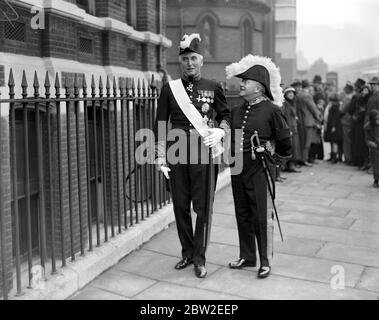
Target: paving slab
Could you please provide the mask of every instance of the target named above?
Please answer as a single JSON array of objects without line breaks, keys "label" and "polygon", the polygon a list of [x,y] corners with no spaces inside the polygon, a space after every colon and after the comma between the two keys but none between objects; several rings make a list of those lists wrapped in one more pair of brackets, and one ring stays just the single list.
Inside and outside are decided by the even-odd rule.
[{"label": "paving slab", "polygon": [[309,195],[308,196],[293,194],[278,194],[277,197],[278,200],[283,201],[287,203],[304,204],[304,202],[308,204],[315,205],[323,204],[324,206],[328,206],[335,202],[336,201],[334,198],[330,197],[321,197]]},{"label": "paving slab", "polygon": [[348,218],[365,219],[373,221],[379,221],[379,210],[368,210],[352,209],[346,217]]},{"label": "paving slab", "polygon": [[351,218],[329,217],[328,216],[316,215],[312,214],[312,215],[306,213],[291,211],[280,210],[280,221],[287,222],[298,223],[296,224],[312,225],[330,227],[342,229],[349,229],[357,219]]},{"label": "paving slab", "polygon": [[306,225],[283,222],[282,225],[282,229],[284,233],[294,237],[312,239],[327,242],[333,242],[353,246],[357,244],[364,247],[371,248],[379,248],[379,235],[377,234],[358,231],[351,230],[347,230],[332,228],[328,228],[311,225]]},{"label": "paving slab", "polygon": [[356,200],[346,199],[338,199],[334,201],[331,205],[333,207],[338,207],[352,209],[366,210],[375,211],[379,210],[379,197],[375,199]]},{"label": "paving slab", "polygon": [[121,295],[120,295],[97,288],[91,286],[87,286],[87,287],[75,295],[70,298],[70,300],[131,300]]},{"label": "paving slab", "polygon": [[362,276],[356,288],[363,289],[379,293],[379,268],[366,268],[364,271]]},{"label": "paving slab", "polygon": [[237,224],[235,215],[231,216],[233,215],[219,214],[218,212],[214,212],[212,219],[212,227],[216,226],[226,228],[237,230]]},{"label": "paving slab", "polygon": [[91,287],[93,287],[105,290],[109,292],[112,292],[122,296],[130,298],[134,296],[155,284],[156,281],[142,277],[132,274],[112,269],[103,274],[91,283]]},{"label": "paving slab", "polygon": [[322,187],[318,188],[314,188],[306,187],[304,188],[299,188],[296,192],[296,194],[300,195],[316,197],[329,198],[347,198],[351,193],[351,191],[347,190],[326,190]]},{"label": "paving slab", "polygon": [[222,292],[218,292],[190,287],[186,287],[173,284],[169,283],[160,282],[134,297],[134,299],[141,300],[244,300],[244,298],[236,295],[233,295]]},{"label": "paving slab", "polygon": [[356,219],[354,223],[352,225],[350,229],[352,230],[368,232],[379,234],[379,220],[365,219]]},{"label": "paving slab", "polygon": [[306,257],[289,255],[278,253],[274,256],[272,273],[276,275],[281,275],[286,277],[304,280],[308,280],[330,284],[331,280],[334,275],[332,268],[338,265],[343,267],[345,271],[345,285],[348,287],[354,288],[358,283],[364,269],[364,267],[353,264],[343,263],[337,261]]},{"label": "paving slab", "polygon": [[[114,269],[120,271],[121,271],[155,280],[163,281],[186,286],[192,286],[192,288],[204,280],[197,278],[194,273],[194,269],[193,265],[183,270],[175,270],[174,267],[179,260],[177,258],[145,250],[140,250],[134,253],[129,257],[121,261]],[[213,265],[211,263],[207,263],[208,277],[219,268],[219,266]]]},{"label": "paving slab", "polygon": [[334,208],[324,205],[323,203],[319,204],[308,204],[304,199],[303,203],[297,203],[299,204],[293,203],[285,202],[278,206],[279,209],[279,215],[282,210],[284,211],[288,211],[301,212],[305,214],[316,215],[321,215],[329,217],[331,216],[340,217],[346,217],[350,211],[350,209],[333,207]]},{"label": "paving slab", "polygon": [[364,299],[375,300],[378,294],[362,290],[347,288],[340,290],[332,289],[330,284],[326,284],[317,282],[301,280],[273,275],[265,279],[258,279],[255,271],[235,270],[230,270],[222,268],[199,285],[201,289],[227,293],[233,295],[238,295],[248,299],[261,300],[306,300],[310,299],[315,300]]},{"label": "paving slab", "polygon": [[379,250],[365,247],[358,247],[359,243],[356,244],[357,246],[346,245],[333,243],[326,243],[317,254],[318,257],[339,261],[358,264],[363,266],[374,267],[379,268]]}]

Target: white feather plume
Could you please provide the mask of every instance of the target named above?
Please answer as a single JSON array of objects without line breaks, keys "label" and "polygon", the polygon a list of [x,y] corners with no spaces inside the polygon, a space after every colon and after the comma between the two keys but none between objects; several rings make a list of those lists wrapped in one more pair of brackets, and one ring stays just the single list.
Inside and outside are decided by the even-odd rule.
[{"label": "white feather plume", "polygon": [[240,62],[232,64],[226,67],[226,78],[230,79],[233,77],[243,73],[255,65],[260,65],[264,67],[268,70],[270,77],[270,89],[274,99],[274,103],[280,107],[283,105],[284,99],[283,91],[281,87],[281,79],[280,70],[272,61],[270,57],[256,56],[250,54],[242,59]]},{"label": "white feather plume", "polygon": [[200,42],[201,40],[201,38],[199,34],[197,33],[196,33],[189,35],[185,34],[183,37],[182,41],[180,43],[180,48],[183,49],[188,48],[193,40],[197,38]]}]

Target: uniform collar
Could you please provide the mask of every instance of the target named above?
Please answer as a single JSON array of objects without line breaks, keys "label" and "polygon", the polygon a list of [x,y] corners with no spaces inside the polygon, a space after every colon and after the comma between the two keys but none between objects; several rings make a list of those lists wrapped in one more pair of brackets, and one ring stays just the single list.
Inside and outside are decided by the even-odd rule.
[{"label": "uniform collar", "polygon": [[270,100],[264,95],[260,95],[262,96],[259,96],[248,102],[246,102],[246,106],[253,106],[262,102],[265,101]]},{"label": "uniform collar", "polygon": [[[194,77],[193,78],[193,79],[192,83],[195,83],[200,81],[201,79],[201,74],[198,75]],[[183,75],[182,78],[183,82],[188,83],[190,83],[189,78]]]}]

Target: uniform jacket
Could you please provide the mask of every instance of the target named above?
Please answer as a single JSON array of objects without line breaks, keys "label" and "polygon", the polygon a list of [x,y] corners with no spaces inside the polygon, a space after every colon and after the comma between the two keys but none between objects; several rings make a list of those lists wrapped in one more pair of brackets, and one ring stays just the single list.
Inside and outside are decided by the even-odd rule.
[{"label": "uniform jacket", "polygon": [[[251,160],[252,149],[251,138],[255,131],[258,132],[261,144],[264,144],[269,141],[275,145],[275,153],[282,157],[291,157],[291,133],[282,111],[279,107],[275,105],[270,101],[263,101],[250,107],[246,102],[232,110],[231,146],[232,150],[231,155],[243,157],[243,173],[248,180],[250,176],[262,168],[262,165],[259,159]],[[267,153],[271,163],[275,162],[271,154]]]},{"label": "uniform jacket", "polygon": [[[206,116],[211,120],[213,111],[215,111],[216,126],[223,128],[230,128],[231,118],[231,113],[228,108],[226,99],[222,88],[217,82],[202,78],[199,80],[193,82],[193,86],[186,80],[182,79],[183,84],[193,104],[202,115],[203,117]],[[163,87],[158,101],[158,105],[155,126],[155,132],[156,142],[161,143],[165,143],[166,137],[162,136],[158,131],[158,121],[170,122],[173,128],[179,128],[187,132],[194,130],[192,125],[180,108],[174,96],[168,82]],[[209,110],[204,113],[204,105],[208,104]]]}]

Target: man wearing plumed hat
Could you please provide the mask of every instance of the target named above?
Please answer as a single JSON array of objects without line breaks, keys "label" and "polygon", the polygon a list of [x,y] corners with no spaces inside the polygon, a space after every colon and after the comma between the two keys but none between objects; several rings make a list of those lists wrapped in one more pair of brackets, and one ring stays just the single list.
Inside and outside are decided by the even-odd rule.
[{"label": "man wearing plumed hat", "polygon": [[[231,149],[236,150],[235,159],[242,158],[243,168],[241,173],[235,173],[232,165],[231,172],[232,186],[239,239],[239,258],[229,263],[229,267],[233,269],[240,269],[246,267],[253,267],[257,266],[256,243],[258,247],[260,267],[258,273],[258,278],[266,278],[270,275],[273,252],[273,228],[274,210],[270,190],[274,193],[275,177],[275,164],[278,159],[288,159],[291,155],[291,133],[280,107],[284,99],[281,85],[281,78],[279,70],[269,58],[258,56],[248,55],[239,62],[226,67],[227,78],[237,77],[241,79],[240,88],[240,96],[245,100],[242,105],[232,110]],[[262,145],[264,148],[255,148]],[[266,165],[269,170],[264,170]]]},{"label": "man wearing plumed hat", "polygon": [[[208,80],[202,77],[201,70],[203,62],[200,34],[185,35],[180,43],[179,60],[182,73],[181,79],[171,81],[163,86],[158,103],[155,128],[156,144],[156,161],[159,168],[169,180],[178,234],[182,249],[182,259],[176,264],[175,269],[180,270],[194,264],[195,275],[200,278],[204,278],[207,273],[205,265],[206,261],[207,233],[205,225],[210,229],[210,221],[207,221],[209,206],[211,206],[214,193],[214,187],[210,188],[208,179],[210,170],[214,170],[217,178],[217,166],[205,162],[202,155],[207,154],[209,159],[209,149],[214,157],[219,155],[222,150],[221,142],[230,126],[231,119],[225,96],[222,87],[214,81]],[[174,144],[168,136],[174,131],[179,132],[178,137],[181,142],[179,150],[180,160],[176,163],[170,159],[170,149]],[[191,202],[195,213],[197,214],[195,230],[193,230],[191,215]],[[169,133],[165,132],[168,122],[170,126]],[[193,152],[193,146],[200,152]]]}]

